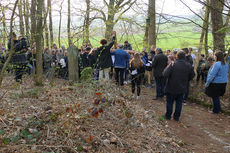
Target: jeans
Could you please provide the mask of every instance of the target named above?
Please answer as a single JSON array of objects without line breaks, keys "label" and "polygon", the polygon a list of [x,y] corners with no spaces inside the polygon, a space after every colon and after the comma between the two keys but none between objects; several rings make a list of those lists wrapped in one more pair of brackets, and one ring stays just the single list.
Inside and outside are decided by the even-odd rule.
[{"label": "jeans", "polygon": [[110,68],[105,68],[107,69],[103,69],[99,71],[99,80],[104,80],[108,81],[109,80],[109,76]]},{"label": "jeans", "polygon": [[220,98],[218,97],[212,97],[213,103],[213,113],[218,114],[219,113],[221,109],[220,104]]},{"label": "jeans", "polygon": [[177,120],[178,121],[180,117],[182,108],[183,94],[171,94],[167,93],[166,96],[166,103],[167,101],[166,108],[166,113],[165,115],[166,119],[171,119],[171,116],[173,111],[173,107],[174,101],[176,101],[176,105],[174,114],[173,116],[174,120]]},{"label": "jeans", "polygon": [[135,93],[135,84],[137,87],[137,96],[140,96],[140,91],[141,91],[140,87],[141,81],[141,76],[133,75],[132,76],[132,82],[131,80],[132,88],[132,93]]},{"label": "jeans", "polygon": [[164,97],[165,93],[164,95],[164,92],[166,81],[167,80],[163,77],[155,77],[156,85],[156,97]]},{"label": "jeans", "polygon": [[117,86],[119,83],[119,77],[120,79],[120,85],[123,86],[124,84],[124,74],[125,68],[115,68],[115,74],[116,72],[115,78]]}]

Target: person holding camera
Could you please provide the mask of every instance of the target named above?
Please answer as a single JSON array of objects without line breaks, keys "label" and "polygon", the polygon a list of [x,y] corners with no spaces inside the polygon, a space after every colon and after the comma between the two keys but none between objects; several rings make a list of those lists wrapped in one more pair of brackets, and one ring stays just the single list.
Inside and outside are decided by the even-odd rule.
[{"label": "person holding camera", "polygon": [[28,49],[28,44],[27,39],[21,36],[20,36],[18,41],[15,33],[14,32],[12,33],[13,37],[13,46],[11,43],[11,38],[9,39],[8,44],[8,48],[10,51],[12,45],[15,52],[13,56],[12,57],[11,61],[14,66],[15,70],[15,78],[16,82],[22,82],[22,76],[25,70],[25,68],[27,64],[27,60],[26,53]]}]

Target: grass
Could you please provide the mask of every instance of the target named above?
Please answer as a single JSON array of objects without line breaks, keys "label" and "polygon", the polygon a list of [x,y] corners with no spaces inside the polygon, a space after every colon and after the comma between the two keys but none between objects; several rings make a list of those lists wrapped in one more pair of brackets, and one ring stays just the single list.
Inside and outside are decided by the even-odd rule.
[{"label": "grass", "polygon": [[[188,30],[188,32],[167,32],[159,34],[159,36],[157,38],[157,46],[158,48],[162,48],[165,51],[169,49],[171,50],[175,48],[193,47],[197,47],[198,49],[200,38],[201,33],[199,32],[192,32],[192,30]],[[118,35],[118,43],[122,43],[126,40],[127,40],[132,44],[133,50],[140,51],[142,51],[143,47],[143,42],[144,34],[135,34],[131,35],[127,35],[121,36],[123,35]],[[90,38],[90,41],[93,46],[94,47],[98,47],[100,46],[99,41],[104,37],[102,36],[95,36]],[[208,38],[208,45],[211,49],[212,45],[213,47],[212,42],[212,35],[213,34],[209,33]],[[78,40],[80,41],[76,41],[76,39],[74,39],[75,45],[78,47],[82,46],[81,45],[83,40],[81,39]],[[68,40],[67,38],[63,38],[60,43],[66,46],[67,46],[68,42]],[[230,41],[230,37],[228,35],[226,41],[227,42]],[[226,43],[226,48],[228,48],[228,44]],[[57,43],[59,42],[55,41],[56,44],[59,44]],[[201,51],[204,53],[204,50]]]}]

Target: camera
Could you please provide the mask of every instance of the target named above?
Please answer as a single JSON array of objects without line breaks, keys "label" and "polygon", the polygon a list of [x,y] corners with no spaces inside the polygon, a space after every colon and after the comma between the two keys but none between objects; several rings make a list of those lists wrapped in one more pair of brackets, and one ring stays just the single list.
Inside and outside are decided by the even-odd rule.
[{"label": "camera", "polygon": [[[16,40],[12,41],[14,42],[14,48],[15,52],[13,56],[12,55],[11,63],[14,64],[26,64],[27,62],[26,52],[29,48],[29,37],[27,36],[22,37],[20,40]],[[10,37],[8,44],[8,47],[10,50],[11,46],[11,39]]]}]

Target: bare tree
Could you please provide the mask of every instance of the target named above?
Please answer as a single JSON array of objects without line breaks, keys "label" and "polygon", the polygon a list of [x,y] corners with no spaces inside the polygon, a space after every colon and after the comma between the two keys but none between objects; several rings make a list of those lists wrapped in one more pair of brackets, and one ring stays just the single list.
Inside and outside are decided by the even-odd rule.
[{"label": "bare tree", "polygon": [[70,4],[70,0],[68,0],[68,20],[67,25],[68,39],[68,45],[71,46],[72,44],[71,33],[70,29],[71,19],[71,14],[70,10],[71,12],[70,6],[71,2]]},{"label": "bare tree", "polygon": [[29,0],[23,0],[23,2],[24,6],[23,4],[24,8],[23,6],[24,13],[25,25],[26,34],[28,37],[30,32],[29,29]]},{"label": "bare tree", "polygon": [[155,4],[155,0],[149,0],[149,11],[150,9],[149,13],[150,19],[149,17],[150,21],[149,30],[148,36],[149,46],[150,46],[154,45],[152,46],[156,47],[156,15]]},{"label": "bare tree", "polygon": [[[107,40],[111,40],[112,32],[115,24],[119,21],[125,18],[122,16],[135,4],[136,0],[109,0],[107,3],[107,0],[103,0],[103,1],[107,8],[108,12],[106,13],[102,10],[104,9],[93,8],[91,9],[98,12],[102,15],[101,16],[96,18],[101,19],[104,21],[106,28],[105,33],[105,37]],[[116,18],[114,17],[117,16]]]},{"label": "bare tree", "polygon": [[42,56],[43,50],[42,39],[42,35],[41,35],[43,32],[43,14],[44,0],[38,0],[37,3],[37,19],[36,34],[36,38],[35,36],[36,40],[36,69],[35,84],[39,86],[42,85],[43,72],[43,68],[42,65],[43,67]]},{"label": "bare tree", "polygon": [[48,7],[49,13],[49,25],[50,39],[50,45],[53,45],[54,40],[53,31],[52,15],[52,9],[51,0],[47,0]]},{"label": "bare tree", "polygon": [[19,16],[20,32],[21,36],[24,36],[24,22],[23,17],[22,4],[22,0],[19,0],[18,6]]},{"label": "bare tree", "polygon": [[47,18],[49,10],[48,5],[47,7],[47,11],[45,6],[44,8],[43,6],[44,16],[44,25],[43,25],[45,30],[44,33],[45,37],[44,35],[45,39],[44,41],[45,43],[45,47],[48,47],[49,49],[49,32],[47,24]]},{"label": "bare tree", "polygon": [[62,0],[61,5],[60,3],[59,17],[59,28],[58,35],[58,39],[59,49],[61,46],[61,38],[60,40],[61,35],[61,31],[62,19],[62,7],[64,0]]},{"label": "bare tree", "polygon": [[216,49],[220,49],[221,51],[225,51],[225,33],[220,31],[223,27],[224,26],[223,22],[223,18],[222,14],[224,6],[224,0],[210,0],[210,6],[213,6],[210,8],[211,14],[212,28],[213,40],[214,50]]},{"label": "bare tree", "polygon": [[2,34],[3,38],[3,46],[6,46],[6,42],[8,42],[6,40],[7,36],[6,23],[5,19],[6,21],[5,14],[5,8],[3,6],[1,7],[2,17],[3,30]]},{"label": "bare tree", "polygon": [[[200,41],[198,49],[198,60],[199,60],[200,55],[202,51],[202,49],[204,38],[204,36],[206,40],[207,36],[206,38],[206,32],[208,35],[208,23],[209,19],[210,9],[207,5],[205,8],[205,13],[203,23],[203,27],[201,32]],[[206,3],[209,4],[209,0],[206,0]],[[207,46],[207,44],[204,45]]]},{"label": "bare tree", "polygon": [[90,43],[89,38],[89,33],[90,19],[90,0],[85,0],[86,4],[86,12],[84,24],[84,42],[89,43]]},{"label": "bare tree", "polygon": [[35,21],[36,17],[36,6],[37,0],[32,0],[31,3],[31,9],[30,10],[31,14],[30,12],[31,16],[30,14],[31,26],[31,41],[32,43],[35,42],[36,27],[36,19]]}]

